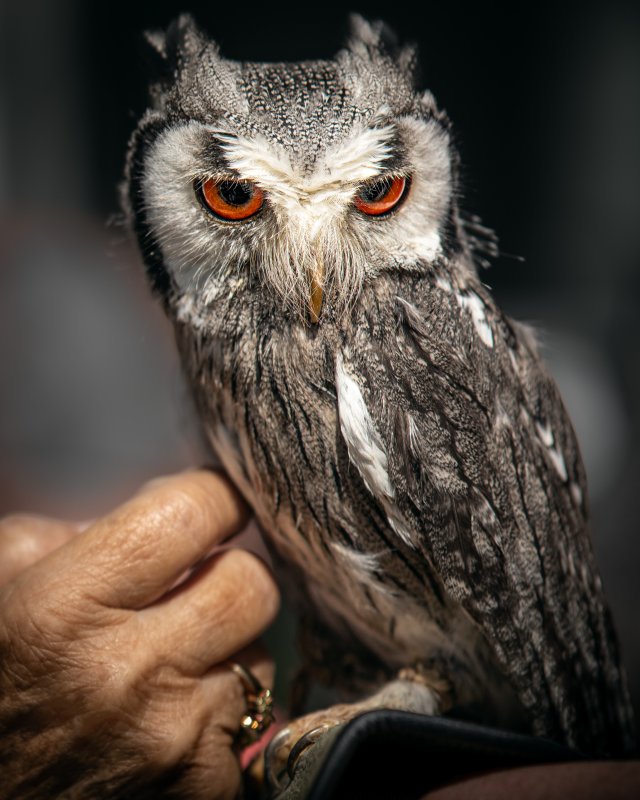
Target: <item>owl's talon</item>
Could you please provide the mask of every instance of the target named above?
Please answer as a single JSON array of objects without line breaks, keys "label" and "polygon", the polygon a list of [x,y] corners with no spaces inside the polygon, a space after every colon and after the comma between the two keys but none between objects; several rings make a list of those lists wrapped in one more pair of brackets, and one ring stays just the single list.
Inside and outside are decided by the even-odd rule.
[{"label": "owl's talon", "polygon": [[293,779],[302,754],[316,743],[324,733],[334,727],[333,723],[325,722],[311,729],[303,734],[291,746],[292,731],[289,727],[278,732],[268,744],[264,753],[264,766],[265,784],[270,796],[276,797],[285,790]]},{"label": "owl's talon", "polygon": [[278,760],[277,755],[278,752],[289,738],[291,733],[290,728],[284,728],[273,736],[264,751],[264,771],[266,787],[270,794],[277,795],[286,788],[283,781],[284,773],[282,762]]},{"label": "owl's talon", "polygon": [[291,781],[294,776],[296,766],[301,755],[304,751],[317,742],[321,735],[331,728],[330,724],[325,723],[309,731],[299,738],[290,751],[287,761],[286,768],[288,775]]}]

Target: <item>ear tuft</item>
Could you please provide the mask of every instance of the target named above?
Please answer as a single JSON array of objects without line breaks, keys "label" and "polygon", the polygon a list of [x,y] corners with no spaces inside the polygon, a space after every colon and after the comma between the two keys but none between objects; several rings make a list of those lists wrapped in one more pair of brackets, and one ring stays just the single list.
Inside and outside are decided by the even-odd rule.
[{"label": "ear tuft", "polygon": [[166,58],[174,65],[197,58],[207,46],[212,44],[207,37],[199,28],[190,14],[183,13],[168,26],[165,37]]},{"label": "ear tuft", "polygon": [[156,53],[158,55],[165,61],[167,57],[166,46],[166,37],[164,32],[159,30],[152,31],[144,31],[144,37],[146,41]]},{"label": "ear tuft", "polygon": [[424,90],[420,95],[419,101],[422,108],[429,113],[436,114],[438,111],[437,105],[434,96],[430,90]]},{"label": "ear tuft", "polygon": [[149,88],[154,107],[159,108],[163,101],[164,92],[173,85],[185,66],[199,64],[206,49],[209,59],[218,56],[218,47],[197,26],[192,16],[188,14],[182,14],[172,21],[164,32],[158,30],[145,32],[145,38],[151,49],[149,61],[150,73],[156,77]]},{"label": "ear tuft", "polygon": [[371,49],[382,49],[389,38],[395,41],[395,36],[391,30],[383,21],[379,20],[370,22],[360,15],[354,13],[349,16],[350,38],[349,36],[348,45],[351,50],[355,52],[362,52],[363,48],[367,51]]},{"label": "ear tuft", "polygon": [[395,33],[387,24],[380,20],[370,21],[358,14],[351,14],[349,18],[350,34],[347,44],[348,49],[355,55],[370,59],[376,55],[383,55],[395,62],[401,72],[405,73],[410,80],[414,79],[417,69],[417,51],[413,45],[407,45],[401,46]]},{"label": "ear tuft", "polygon": [[407,74],[414,77],[418,71],[418,55],[416,46],[408,44],[399,49],[396,60],[400,69]]}]

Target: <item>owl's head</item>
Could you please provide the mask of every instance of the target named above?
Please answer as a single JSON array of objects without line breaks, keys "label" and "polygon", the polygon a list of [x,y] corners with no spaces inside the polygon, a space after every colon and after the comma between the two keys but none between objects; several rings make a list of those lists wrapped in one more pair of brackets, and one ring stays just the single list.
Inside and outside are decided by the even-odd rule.
[{"label": "owl's head", "polygon": [[413,49],[395,47],[384,25],[353,17],[348,45],[331,60],[270,64],[233,62],[222,57],[216,44],[201,33],[189,16],[182,16],[164,33],[148,37],[164,63],[165,76],[151,88],[152,106],[141,120],[131,142],[128,166],[128,204],[154,285],[170,306],[173,298],[190,295],[212,305],[219,293],[246,287],[273,303],[274,313],[311,323],[344,313],[357,298],[365,282],[387,270],[422,270],[460,246],[455,193],[455,158],[446,117],[436,107],[432,94],[415,89]]}]

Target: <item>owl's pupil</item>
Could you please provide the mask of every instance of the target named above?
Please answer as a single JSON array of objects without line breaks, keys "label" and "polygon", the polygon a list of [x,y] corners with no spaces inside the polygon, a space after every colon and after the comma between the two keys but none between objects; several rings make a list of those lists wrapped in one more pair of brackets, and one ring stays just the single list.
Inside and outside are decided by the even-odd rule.
[{"label": "owl's pupil", "polygon": [[221,197],[224,201],[230,205],[237,206],[245,205],[251,198],[253,194],[253,190],[251,184],[235,181],[222,181],[218,186],[218,190]]},{"label": "owl's pupil", "polygon": [[360,192],[360,197],[367,203],[373,203],[381,201],[389,191],[391,183],[390,179],[382,179],[365,185]]}]

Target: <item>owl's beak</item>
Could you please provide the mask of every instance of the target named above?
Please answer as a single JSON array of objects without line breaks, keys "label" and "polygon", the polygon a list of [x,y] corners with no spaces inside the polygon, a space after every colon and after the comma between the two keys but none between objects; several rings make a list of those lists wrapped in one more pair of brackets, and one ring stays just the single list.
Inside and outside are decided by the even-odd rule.
[{"label": "owl's beak", "polygon": [[324,264],[321,255],[318,255],[315,268],[311,275],[310,284],[310,291],[308,307],[309,313],[310,323],[315,324],[319,321],[323,298]]}]

